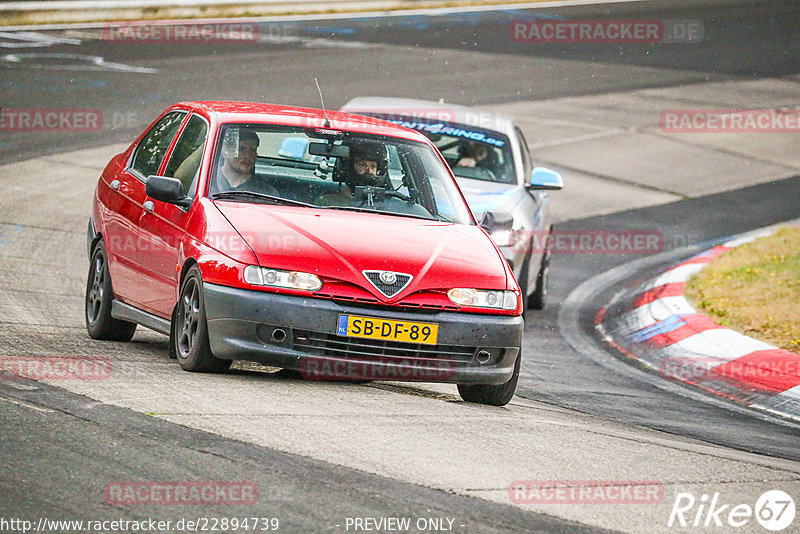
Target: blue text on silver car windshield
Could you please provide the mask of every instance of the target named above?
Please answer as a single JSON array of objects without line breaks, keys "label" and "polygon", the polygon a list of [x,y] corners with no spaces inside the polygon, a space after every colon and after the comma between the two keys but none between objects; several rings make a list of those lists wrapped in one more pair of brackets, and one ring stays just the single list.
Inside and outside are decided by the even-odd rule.
[{"label": "blue text on silver car windshield", "polygon": [[402,120],[393,120],[389,122],[411,129],[427,132],[434,134],[443,134],[455,137],[461,137],[501,147],[505,145],[504,141],[492,138],[480,132],[467,130],[446,125],[442,123],[431,124],[422,122],[413,122]]}]

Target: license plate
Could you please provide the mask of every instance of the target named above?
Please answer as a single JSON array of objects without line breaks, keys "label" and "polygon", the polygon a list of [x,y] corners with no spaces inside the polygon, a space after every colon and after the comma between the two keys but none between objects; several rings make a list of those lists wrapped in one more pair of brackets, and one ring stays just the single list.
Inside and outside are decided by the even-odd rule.
[{"label": "license plate", "polygon": [[438,324],[384,319],[351,315],[338,315],[337,335],[354,337],[423,344],[436,344],[438,336]]}]

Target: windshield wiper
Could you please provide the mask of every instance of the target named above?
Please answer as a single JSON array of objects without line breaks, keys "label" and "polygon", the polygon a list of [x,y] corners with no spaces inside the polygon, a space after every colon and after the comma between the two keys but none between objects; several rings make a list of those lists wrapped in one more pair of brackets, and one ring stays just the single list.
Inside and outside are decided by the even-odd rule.
[{"label": "windshield wiper", "polygon": [[317,206],[303,202],[261,193],[248,191],[225,191],[210,195],[213,200],[240,199],[244,198],[256,200],[263,200],[277,204],[310,207],[317,207]]}]

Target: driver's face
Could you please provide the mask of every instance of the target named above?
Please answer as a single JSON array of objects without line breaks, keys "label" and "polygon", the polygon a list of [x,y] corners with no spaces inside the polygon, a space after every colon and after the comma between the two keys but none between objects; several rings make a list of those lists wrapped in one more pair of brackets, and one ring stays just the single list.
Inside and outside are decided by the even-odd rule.
[{"label": "driver's face", "polygon": [[355,159],[353,165],[356,172],[361,175],[366,174],[377,174],[378,166],[377,161],[368,159],[359,158]]},{"label": "driver's face", "polygon": [[488,150],[485,146],[479,145],[473,146],[472,155],[476,161],[481,161],[485,159],[488,155]]},{"label": "driver's face", "polygon": [[230,159],[229,163],[232,168],[242,173],[250,173],[254,172],[258,142],[250,139],[245,139],[238,142],[238,156]]}]

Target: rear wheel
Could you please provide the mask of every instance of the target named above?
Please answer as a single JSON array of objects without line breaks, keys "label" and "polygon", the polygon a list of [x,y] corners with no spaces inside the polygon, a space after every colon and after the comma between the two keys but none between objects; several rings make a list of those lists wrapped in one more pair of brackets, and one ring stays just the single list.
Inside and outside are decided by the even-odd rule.
[{"label": "rear wheel", "polygon": [[225,372],[230,366],[233,361],[216,358],[212,353],[209,342],[202,286],[202,277],[199,269],[195,264],[189,270],[182,284],[179,298],[174,315],[173,324],[171,328],[171,353],[175,355],[180,365],[184,370],[198,372]]},{"label": "rear wheel", "polygon": [[88,333],[91,338],[100,340],[123,341],[130,341],[138,324],[113,318],[111,314],[111,307],[113,299],[113,291],[108,266],[108,260],[103,241],[98,241],[93,250],[91,257],[85,296],[85,320]]},{"label": "rear wheel", "polygon": [[517,386],[520,369],[521,352],[517,357],[511,379],[505,383],[497,385],[482,385],[458,384],[458,390],[461,397],[464,401],[497,406],[504,406],[510,402],[514,395]]}]

